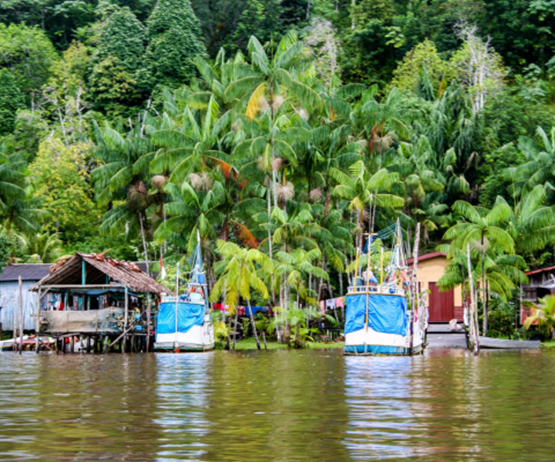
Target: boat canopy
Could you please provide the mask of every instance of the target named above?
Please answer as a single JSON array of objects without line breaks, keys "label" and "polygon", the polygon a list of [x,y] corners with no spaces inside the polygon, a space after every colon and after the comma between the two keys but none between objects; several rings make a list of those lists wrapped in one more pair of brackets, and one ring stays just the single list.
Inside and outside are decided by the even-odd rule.
[{"label": "boat canopy", "polygon": [[377,332],[402,335],[405,336],[407,332],[408,321],[407,310],[407,302],[405,297],[396,295],[369,293],[346,295],[346,303],[347,305],[345,327],[345,334],[360,330],[365,327],[365,320],[368,312],[368,326]]},{"label": "boat canopy", "polygon": [[206,309],[204,304],[179,302],[177,304],[177,311],[175,301],[169,301],[167,302],[162,302],[159,307],[159,312],[157,322],[156,334],[170,334],[176,332],[176,311],[178,315],[177,332],[184,333],[188,332],[194,325],[203,326]]}]

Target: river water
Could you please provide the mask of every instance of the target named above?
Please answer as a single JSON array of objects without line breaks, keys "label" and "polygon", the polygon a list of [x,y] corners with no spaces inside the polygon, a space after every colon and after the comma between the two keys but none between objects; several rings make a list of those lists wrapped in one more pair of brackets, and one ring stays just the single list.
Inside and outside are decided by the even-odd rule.
[{"label": "river water", "polygon": [[0,353],[0,460],[91,461],[365,461],[374,459],[440,461],[555,461],[555,355],[544,352],[496,352],[474,357],[461,350],[431,350],[419,357],[343,357],[340,351],[279,351],[215,352],[203,354],[61,355]]}]

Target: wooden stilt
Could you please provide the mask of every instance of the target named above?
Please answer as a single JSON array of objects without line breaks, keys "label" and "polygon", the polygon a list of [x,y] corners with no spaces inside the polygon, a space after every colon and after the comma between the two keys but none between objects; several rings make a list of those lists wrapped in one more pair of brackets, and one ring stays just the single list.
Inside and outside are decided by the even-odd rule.
[{"label": "wooden stilt", "polygon": [[40,287],[37,293],[37,308],[36,312],[35,329],[35,333],[36,345],[35,343],[36,352],[38,355],[40,348],[40,340],[39,336],[40,326],[40,310],[41,294],[41,290]]},{"label": "wooden stilt", "polygon": [[13,337],[13,343],[12,348],[14,352],[17,351],[17,345],[16,341],[18,328],[17,327],[17,316],[16,312],[17,308],[15,301],[14,300],[13,307],[13,334],[12,339]]},{"label": "wooden stilt", "polygon": [[70,353],[74,354],[74,349],[75,337],[72,335],[70,338]]},{"label": "wooden stilt", "polygon": [[416,229],[413,253],[413,270],[411,280],[411,310],[412,312],[410,318],[410,355],[412,356],[414,353],[414,325],[418,308],[418,291],[417,272],[419,253],[420,227],[420,223],[418,223]]},{"label": "wooden stilt", "polygon": [[122,342],[122,353],[124,353],[126,348],[127,335],[128,315],[128,290],[126,286],[124,296],[124,334]]},{"label": "wooden stilt", "polygon": [[147,294],[147,318],[146,325],[147,323],[146,330],[146,352],[150,352],[150,334],[151,312],[151,301],[150,294],[151,293]]},{"label": "wooden stilt", "polygon": [[20,355],[22,353],[23,345],[23,328],[24,330],[23,321],[23,311],[22,290],[22,278],[23,277],[19,276],[19,314],[20,332],[19,351]]}]

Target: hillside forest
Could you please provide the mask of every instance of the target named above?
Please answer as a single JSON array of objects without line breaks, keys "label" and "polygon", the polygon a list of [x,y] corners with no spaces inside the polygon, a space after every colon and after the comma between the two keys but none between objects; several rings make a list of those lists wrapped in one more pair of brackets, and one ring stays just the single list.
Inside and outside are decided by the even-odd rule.
[{"label": "hillside forest", "polygon": [[[555,242],[555,0],[3,0],[0,4],[0,267],[10,262],[54,262],[65,255],[108,251],[112,258],[149,261],[151,272],[158,272],[162,254],[171,286],[178,260],[185,269],[200,235],[210,286],[233,306],[246,298],[293,313],[316,306],[317,300],[344,294],[359,250],[363,248],[368,234],[385,229],[400,220],[409,254],[420,222],[420,252],[446,251],[451,261],[441,283],[445,289],[469,282],[465,254],[470,244],[474,280],[478,282],[484,330],[512,330],[527,270],[555,264],[553,253]],[[361,264],[377,264],[375,254],[361,256]],[[375,246],[392,244],[378,239]]]}]

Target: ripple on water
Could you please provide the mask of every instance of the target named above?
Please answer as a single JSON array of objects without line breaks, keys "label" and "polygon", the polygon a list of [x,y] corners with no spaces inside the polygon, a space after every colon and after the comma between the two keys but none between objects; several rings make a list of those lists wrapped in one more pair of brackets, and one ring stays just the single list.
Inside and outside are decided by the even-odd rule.
[{"label": "ripple on water", "polygon": [[138,461],[350,461],[380,459],[398,460],[411,458],[429,461],[492,460],[551,461],[555,446],[551,433],[555,415],[553,388],[555,381],[555,355],[541,352],[485,353],[476,358],[459,351],[440,351],[413,358],[379,358],[343,357],[339,351],[275,351],[166,355],[48,355],[0,353],[0,460],[82,461],[105,460]]}]

